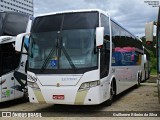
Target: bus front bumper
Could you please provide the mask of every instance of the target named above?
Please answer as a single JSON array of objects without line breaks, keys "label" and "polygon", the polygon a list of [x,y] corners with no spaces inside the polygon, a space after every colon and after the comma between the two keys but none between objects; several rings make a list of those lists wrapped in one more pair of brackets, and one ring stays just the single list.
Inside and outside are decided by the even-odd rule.
[{"label": "bus front bumper", "polygon": [[77,105],[94,105],[102,103],[103,101],[101,97],[100,90],[100,86],[98,86],[91,88],[82,90],[78,90],[78,88],[73,86],[60,87],[50,86],[44,86],[46,87],[41,87],[40,89],[29,87],[28,86],[29,98],[31,103],[45,103],[60,104]]}]

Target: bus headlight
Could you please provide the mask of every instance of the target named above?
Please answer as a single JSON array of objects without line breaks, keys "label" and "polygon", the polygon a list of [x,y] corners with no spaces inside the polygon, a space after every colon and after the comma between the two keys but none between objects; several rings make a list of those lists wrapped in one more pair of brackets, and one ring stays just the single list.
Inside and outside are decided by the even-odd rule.
[{"label": "bus headlight", "polygon": [[96,87],[96,86],[100,85],[100,81],[98,80],[96,81],[94,81],[82,83],[79,89],[79,90],[88,89],[92,87]]},{"label": "bus headlight", "polygon": [[39,89],[39,87],[37,83],[36,84],[37,78],[38,77],[28,74],[27,75],[27,79],[28,85],[29,87]]},{"label": "bus headlight", "polygon": [[28,81],[28,86],[32,88],[40,89],[37,83]]}]

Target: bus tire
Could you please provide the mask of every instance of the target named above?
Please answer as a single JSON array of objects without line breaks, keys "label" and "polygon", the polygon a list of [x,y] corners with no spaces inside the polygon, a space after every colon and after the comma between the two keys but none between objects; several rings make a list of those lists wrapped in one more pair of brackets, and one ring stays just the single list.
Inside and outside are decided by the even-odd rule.
[{"label": "bus tire", "polygon": [[140,85],[142,77],[141,76],[143,75],[138,74],[138,78],[136,88],[140,87]]},{"label": "bus tire", "polygon": [[110,97],[106,102],[107,107],[108,106],[112,105],[114,99],[116,94],[116,84],[114,80],[111,82],[110,91]]},{"label": "bus tire", "polygon": [[147,79],[147,74],[145,70],[145,76],[144,81],[148,80]]}]

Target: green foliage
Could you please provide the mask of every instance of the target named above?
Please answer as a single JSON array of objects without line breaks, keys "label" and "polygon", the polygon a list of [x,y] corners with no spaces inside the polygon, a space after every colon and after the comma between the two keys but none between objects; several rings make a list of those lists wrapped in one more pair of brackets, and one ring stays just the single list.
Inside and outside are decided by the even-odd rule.
[{"label": "green foliage", "polygon": [[157,57],[156,46],[156,36],[154,36],[153,41],[154,42],[150,45],[147,45],[146,42],[145,37],[143,37],[141,38],[143,43],[143,45],[147,50],[149,52],[150,58],[150,66],[151,74],[157,74],[157,60],[156,55]]},{"label": "green foliage", "polygon": [[152,74],[158,73],[157,72],[157,59],[152,51],[150,54],[150,69]]}]

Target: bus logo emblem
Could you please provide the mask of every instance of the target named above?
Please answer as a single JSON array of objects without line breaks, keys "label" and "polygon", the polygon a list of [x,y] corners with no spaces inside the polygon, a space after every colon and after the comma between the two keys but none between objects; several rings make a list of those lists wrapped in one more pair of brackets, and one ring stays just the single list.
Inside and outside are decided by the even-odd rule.
[{"label": "bus logo emblem", "polygon": [[60,83],[57,83],[56,87],[60,87]]}]

